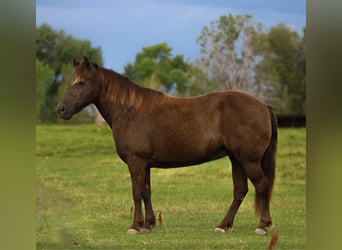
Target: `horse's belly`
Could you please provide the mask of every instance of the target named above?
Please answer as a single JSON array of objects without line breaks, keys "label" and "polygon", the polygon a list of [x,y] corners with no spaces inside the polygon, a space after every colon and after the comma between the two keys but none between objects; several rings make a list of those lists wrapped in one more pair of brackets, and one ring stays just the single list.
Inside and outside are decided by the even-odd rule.
[{"label": "horse's belly", "polygon": [[217,147],[213,148],[209,147],[205,148],[197,148],[193,146],[191,148],[181,147],[166,149],[162,152],[156,152],[153,158],[149,161],[149,165],[152,167],[167,168],[188,166],[195,165],[214,160],[221,158],[229,154],[225,147]]}]

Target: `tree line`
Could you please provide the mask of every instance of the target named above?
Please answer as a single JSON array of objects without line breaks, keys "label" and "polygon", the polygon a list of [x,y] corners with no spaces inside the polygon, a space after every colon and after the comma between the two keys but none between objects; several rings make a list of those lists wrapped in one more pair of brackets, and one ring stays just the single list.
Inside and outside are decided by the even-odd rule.
[{"label": "tree line", "polygon": [[[166,42],[144,47],[136,56],[134,62],[130,62],[125,65],[123,73],[142,86],[160,90],[172,94],[180,96],[189,96],[202,94],[210,92],[232,89],[247,92],[274,106],[278,114],[306,114],[306,58],[305,27],[303,27],[303,34],[299,34],[282,23],[268,29],[264,25],[253,20],[251,15],[233,15],[229,14],[211,22],[203,28],[196,41],[200,46],[199,57],[193,62],[184,59],[184,55],[173,55],[171,47]],[[92,46],[89,40],[76,39],[61,30],[54,30],[47,23],[37,27],[36,44],[36,111],[38,123],[57,123],[56,117],[53,110],[60,96],[64,90],[69,80],[73,69],[70,59],[72,55],[80,58],[85,55],[102,66],[103,62],[101,48]],[[94,107],[90,107],[74,118],[74,122],[90,122],[96,119],[97,112]]]}]

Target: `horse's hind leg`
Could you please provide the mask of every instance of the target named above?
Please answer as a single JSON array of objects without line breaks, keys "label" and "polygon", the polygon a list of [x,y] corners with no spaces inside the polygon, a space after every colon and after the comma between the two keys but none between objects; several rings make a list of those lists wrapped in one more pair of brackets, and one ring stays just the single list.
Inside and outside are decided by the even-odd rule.
[{"label": "horse's hind leg", "polygon": [[256,214],[260,214],[260,221],[254,233],[262,235],[266,233],[266,228],[272,226],[272,222],[270,214],[269,204],[268,189],[268,183],[266,178],[259,163],[249,162],[243,164],[243,166],[246,174],[253,184],[255,188],[255,210]]},{"label": "horse's hind leg", "polygon": [[232,164],[232,173],[234,188],[234,199],[230,206],[228,211],[226,215],[219,225],[217,227],[214,232],[224,232],[233,227],[233,223],[235,215],[237,212],[244,198],[248,191],[247,177],[245,172],[241,165],[235,158],[231,157],[230,157]]}]

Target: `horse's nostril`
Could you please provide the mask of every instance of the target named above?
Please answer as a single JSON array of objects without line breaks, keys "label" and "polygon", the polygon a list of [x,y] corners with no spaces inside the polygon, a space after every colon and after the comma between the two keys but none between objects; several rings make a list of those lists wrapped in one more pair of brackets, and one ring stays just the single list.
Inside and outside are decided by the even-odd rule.
[{"label": "horse's nostril", "polygon": [[57,110],[56,108],[57,113],[61,113],[65,111],[65,107],[62,105],[57,106]]},{"label": "horse's nostril", "polygon": [[72,115],[69,111],[67,107],[63,105],[57,105],[56,109],[55,110],[56,113],[58,117],[63,119],[68,120],[72,117]]}]

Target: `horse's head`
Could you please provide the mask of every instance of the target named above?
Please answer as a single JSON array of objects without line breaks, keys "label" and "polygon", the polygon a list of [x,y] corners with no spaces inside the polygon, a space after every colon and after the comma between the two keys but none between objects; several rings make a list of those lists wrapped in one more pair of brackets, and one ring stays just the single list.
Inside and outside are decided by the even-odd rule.
[{"label": "horse's head", "polygon": [[73,56],[73,64],[75,67],[72,77],[72,79],[62,97],[59,103],[56,108],[56,112],[59,117],[67,120],[71,118],[74,114],[79,112],[88,105],[94,102],[98,98],[99,94],[99,87],[97,83],[98,64],[91,64],[88,58],[84,57],[84,61],[80,63]]}]

